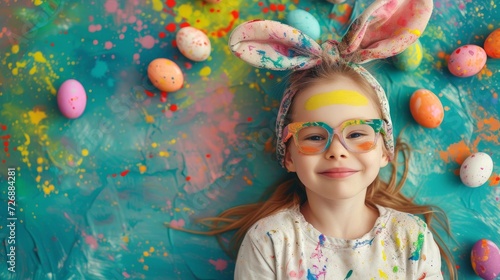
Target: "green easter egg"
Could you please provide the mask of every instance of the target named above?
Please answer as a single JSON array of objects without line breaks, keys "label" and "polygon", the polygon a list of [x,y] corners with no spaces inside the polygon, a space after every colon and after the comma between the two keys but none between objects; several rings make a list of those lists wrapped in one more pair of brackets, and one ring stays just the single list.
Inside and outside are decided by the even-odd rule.
[{"label": "green easter egg", "polygon": [[413,71],[418,68],[422,60],[423,56],[423,49],[421,44],[419,40],[418,40],[401,53],[397,55],[392,57],[392,62],[394,66],[400,70],[405,71]]}]

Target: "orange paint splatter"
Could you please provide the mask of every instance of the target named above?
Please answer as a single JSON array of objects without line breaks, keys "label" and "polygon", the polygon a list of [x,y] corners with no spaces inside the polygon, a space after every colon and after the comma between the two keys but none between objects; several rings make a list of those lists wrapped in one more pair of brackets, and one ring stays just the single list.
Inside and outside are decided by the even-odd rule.
[{"label": "orange paint splatter", "polygon": [[439,154],[441,158],[444,162],[449,163],[450,161],[454,161],[459,164],[462,164],[465,159],[472,153],[470,149],[463,140],[457,143],[453,144],[452,144],[448,147],[447,151],[440,151]]},{"label": "orange paint splatter", "polygon": [[489,180],[489,186],[496,186],[500,184],[500,174],[495,174],[496,173],[492,174],[492,175]]}]

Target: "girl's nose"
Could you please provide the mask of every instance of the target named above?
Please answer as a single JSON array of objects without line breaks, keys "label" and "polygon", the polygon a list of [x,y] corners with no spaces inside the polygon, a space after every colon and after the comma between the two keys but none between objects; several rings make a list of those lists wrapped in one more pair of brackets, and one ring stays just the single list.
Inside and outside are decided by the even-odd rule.
[{"label": "girl's nose", "polygon": [[325,157],[328,159],[335,158],[339,159],[342,158],[346,158],[348,155],[348,151],[344,146],[340,140],[339,136],[335,134],[331,142],[329,147],[326,149],[325,153]]}]

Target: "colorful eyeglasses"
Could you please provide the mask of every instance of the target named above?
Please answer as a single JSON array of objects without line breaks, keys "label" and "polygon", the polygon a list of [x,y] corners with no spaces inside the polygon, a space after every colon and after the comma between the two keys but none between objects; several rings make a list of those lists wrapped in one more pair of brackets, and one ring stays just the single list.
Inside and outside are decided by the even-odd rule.
[{"label": "colorful eyeglasses", "polygon": [[362,153],[370,151],[375,147],[380,134],[385,134],[383,127],[385,122],[381,119],[372,119],[370,120],[348,120],[344,122],[339,126],[334,128],[323,122],[296,122],[288,124],[283,131],[283,142],[286,143],[289,138],[293,136],[295,144],[303,154],[317,154],[322,153],[329,148],[335,134],[338,136],[342,144],[348,151],[356,153]]}]

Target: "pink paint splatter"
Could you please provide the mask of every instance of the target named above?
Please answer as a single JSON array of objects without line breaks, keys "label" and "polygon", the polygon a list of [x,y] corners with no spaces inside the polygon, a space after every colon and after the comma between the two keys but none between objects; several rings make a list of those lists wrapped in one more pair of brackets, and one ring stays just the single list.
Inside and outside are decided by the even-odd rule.
[{"label": "pink paint splatter", "polygon": [[96,45],[98,44],[98,40],[93,40],[93,44]]},{"label": "pink paint splatter", "polygon": [[113,46],[112,42],[108,41],[106,42],[105,43],[105,49],[109,50],[109,48],[110,50]]},{"label": "pink paint splatter", "polygon": [[108,13],[113,13],[117,11],[118,9],[118,2],[115,0],[107,0],[105,4],[105,8]]},{"label": "pink paint splatter", "polygon": [[149,49],[153,48],[155,44],[155,40],[150,34],[139,39],[139,41],[141,44],[143,48]]},{"label": "pink paint splatter", "polygon": [[170,223],[171,226],[175,228],[180,228],[184,227],[185,223],[186,222],[182,219],[178,219],[180,220],[172,220]]},{"label": "pink paint splatter", "polygon": [[123,272],[122,275],[126,278],[130,278],[130,276],[127,272]]},{"label": "pink paint splatter", "polygon": [[97,241],[93,236],[89,235],[88,235],[86,236],[85,237],[85,242],[93,249],[97,249],[98,247]]},{"label": "pink paint splatter", "polygon": [[227,261],[220,259],[214,260],[210,259],[209,262],[213,265],[214,265],[216,270],[218,271],[222,271],[226,269],[227,267]]},{"label": "pink paint splatter", "polygon": [[102,29],[102,25],[98,24],[96,25],[89,25],[88,30],[90,30],[88,31],[92,33],[94,32],[101,31]]}]

